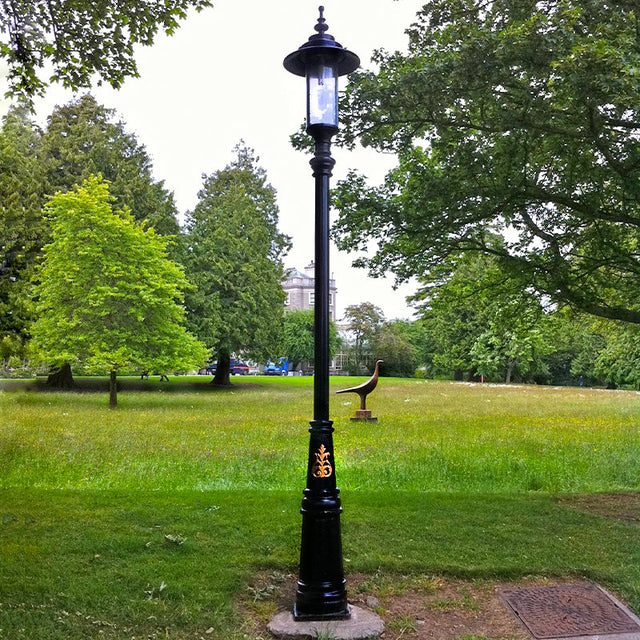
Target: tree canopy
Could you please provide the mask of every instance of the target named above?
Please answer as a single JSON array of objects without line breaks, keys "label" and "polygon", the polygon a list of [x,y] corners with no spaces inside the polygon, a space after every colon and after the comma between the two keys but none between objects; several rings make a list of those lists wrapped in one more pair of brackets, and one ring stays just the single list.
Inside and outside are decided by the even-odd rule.
[{"label": "tree canopy", "polygon": [[[547,316],[539,302],[531,292],[517,288],[519,284],[501,270],[495,256],[470,253],[455,259],[450,259],[434,270],[433,276],[438,275],[438,286],[427,287],[419,296],[423,326],[431,333],[435,351],[432,363],[442,370],[455,372],[457,378],[461,380],[465,372],[469,378],[479,375],[511,382],[516,372],[527,379],[531,379],[543,356],[550,352]],[[499,248],[500,241],[494,237],[491,244]]]},{"label": "tree canopy", "polygon": [[381,309],[370,302],[365,302],[355,305],[350,305],[346,307],[343,319],[345,327],[352,337],[353,342],[351,350],[353,355],[355,371],[358,372],[363,363],[365,354],[371,355],[376,339],[378,333],[384,321],[384,315]]},{"label": "tree canopy", "polygon": [[238,352],[258,361],[277,356],[282,336],[283,305],[285,296],[282,286],[284,272],[282,258],[290,246],[290,239],[277,230],[278,210],[275,190],[267,181],[265,172],[258,164],[258,160],[250,149],[241,145],[236,148],[237,158],[223,169],[205,177],[195,210],[187,215],[186,230],[186,267],[189,280],[196,288],[187,297],[189,327],[214,353],[218,362],[214,384],[229,384],[229,366],[231,353]]},{"label": "tree canopy", "polygon": [[[115,88],[120,87],[126,77],[139,75],[133,53],[135,45],[151,45],[160,29],[170,35],[177,29],[180,20],[186,18],[188,9],[192,7],[199,11],[211,5],[211,0],[102,0],[90,2],[74,0],[4,0],[0,5],[0,56],[9,66],[9,93],[29,99],[42,94],[49,82],[57,82],[75,90],[89,87],[94,76],[98,76],[98,83],[105,81]],[[43,78],[43,69],[52,68],[51,77]]]},{"label": "tree canopy", "polygon": [[13,109],[6,117],[0,135],[0,341],[5,340],[13,342],[19,350],[26,337],[30,315],[28,301],[29,280],[38,255],[48,236],[48,226],[42,214],[46,180],[44,168],[36,157],[40,144],[40,136],[23,109]]},{"label": "tree canopy", "polygon": [[[640,258],[637,247],[640,241],[640,61],[639,15],[637,3],[626,0],[496,0],[428,0],[409,30],[409,54],[378,52],[374,59],[380,71],[353,73],[342,107],[346,124],[344,140],[398,153],[398,165],[380,186],[369,186],[363,176],[353,173],[336,188],[336,204],[341,213],[335,229],[341,248],[356,251],[372,238],[379,244],[377,254],[357,261],[377,275],[392,269],[401,280],[417,275],[428,281],[435,268],[450,256],[465,252],[492,254],[512,277],[547,298],[602,317],[640,324]],[[487,229],[505,238],[500,246],[487,241]]]},{"label": "tree canopy", "polygon": [[412,377],[415,373],[417,364],[416,355],[416,350],[412,342],[415,338],[416,332],[411,322],[400,320],[385,321],[377,332],[373,346],[374,357],[383,361],[380,375],[389,376]]},{"label": "tree canopy", "polygon": [[44,260],[38,272],[39,282],[34,291],[37,301],[37,319],[32,328],[34,346],[49,363],[82,363],[86,369],[97,373],[110,372],[112,381],[111,406],[116,405],[115,380],[118,371],[135,368],[163,371],[199,367],[206,359],[206,348],[181,326],[184,314],[183,292],[187,285],[183,270],[166,256],[166,239],[135,221],[127,209],[113,212],[107,184],[92,176],[83,185],[67,193],[57,193],[46,207],[52,230],[52,242],[44,247]]},{"label": "tree canopy", "polygon": [[[23,107],[13,107],[4,119],[0,137],[0,333],[0,341],[8,341],[15,346],[13,351],[20,352],[28,339],[32,308],[28,294],[32,272],[50,235],[49,224],[41,211],[47,194],[70,190],[92,175],[100,173],[110,184],[110,191],[116,208],[128,207],[135,218],[150,224],[162,235],[179,237],[180,231],[173,194],[166,190],[163,182],[154,180],[150,156],[133,134],[127,131],[124,123],[115,119],[113,111],[101,105],[90,95],[85,95],[64,105],[55,108],[43,131],[31,121],[29,111]],[[179,247],[173,241],[169,248],[170,256],[176,259]]]},{"label": "tree canopy", "polygon": [[173,196],[164,186],[164,182],[155,180],[152,171],[152,161],[144,145],[140,144],[134,134],[127,130],[125,122],[116,120],[115,111],[99,104],[92,95],[86,94],[61,106],[57,106],[47,120],[47,126],[42,139],[40,157],[45,167],[50,194],[58,190],[67,191],[80,184],[91,175],[101,174],[110,184],[109,191],[117,208],[128,207],[135,219],[148,221],[158,233],[165,235],[177,235],[180,231],[177,220],[177,211]]}]

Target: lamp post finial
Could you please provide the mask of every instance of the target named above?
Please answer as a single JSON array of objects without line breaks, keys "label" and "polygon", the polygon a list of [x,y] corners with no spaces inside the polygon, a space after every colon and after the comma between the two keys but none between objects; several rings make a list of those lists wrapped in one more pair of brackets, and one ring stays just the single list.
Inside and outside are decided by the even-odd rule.
[{"label": "lamp post finial", "polygon": [[319,6],[319,16],[318,21],[314,28],[322,36],[324,32],[328,30],[328,26],[325,19],[323,15],[324,11],[324,6]]}]

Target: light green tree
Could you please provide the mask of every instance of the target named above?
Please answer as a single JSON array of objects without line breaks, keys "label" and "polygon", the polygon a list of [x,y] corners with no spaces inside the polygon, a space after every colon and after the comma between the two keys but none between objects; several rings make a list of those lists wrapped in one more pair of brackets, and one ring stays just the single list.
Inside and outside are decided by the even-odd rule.
[{"label": "light green tree", "polygon": [[43,248],[44,257],[35,291],[38,318],[32,328],[34,346],[45,360],[54,364],[77,363],[96,373],[110,373],[110,408],[117,405],[116,379],[118,371],[134,368],[153,368],[160,371],[198,367],[206,358],[206,348],[181,326],[184,314],[182,303],[184,290],[187,285],[182,269],[166,256],[167,240],[134,220],[128,210],[113,211],[107,185],[98,178],[90,177],[83,186],[66,193],[57,193],[46,207],[52,230],[52,242]]},{"label": "light green tree", "polygon": [[505,382],[510,384],[516,371],[527,380],[536,370],[536,365],[544,368],[543,357],[552,351],[550,340],[545,320],[535,299],[531,298],[525,301],[521,299],[513,304],[493,306],[491,316],[487,327],[475,340],[470,351],[470,357],[478,374],[488,377],[503,372]]},{"label": "light green tree", "polygon": [[[25,107],[13,108],[5,118],[0,138],[0,340],[22,351],[29,338],[28,331],[31,311],[28,292],[32,270],[40,258],[42,248],[49,238],[49,224],[42,214],[45,195],[70,190],[91,175],[101,174],[109,182],[115,208],[128,207],[136,220],[145,220],[160,234],[180,238],[176,207],[171,193],[153,177],[151,160],[146,150],[126,128],[124,123],[115,120],[114,112],[97,103],[91,95],[85,95],[62,106],[57,106],[49,117],[44,132],[30,121],[28,111]],[[63,386],[71,381],[69,371],[51,375],[49,383]],[[170,257],[178,260],[180,244],[172,241],[168,248]]]}]

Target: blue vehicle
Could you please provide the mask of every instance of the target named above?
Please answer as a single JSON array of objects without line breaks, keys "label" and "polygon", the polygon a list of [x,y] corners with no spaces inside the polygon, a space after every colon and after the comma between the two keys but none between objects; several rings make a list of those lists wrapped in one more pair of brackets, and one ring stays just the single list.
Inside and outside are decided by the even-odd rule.
[{"label": "blue vehicle", "polygon": [[288,358],[282,357],[278,359],[278,364],[274,364],[270,359],[265,367],[264,375],[288,376],[289,368]]}]

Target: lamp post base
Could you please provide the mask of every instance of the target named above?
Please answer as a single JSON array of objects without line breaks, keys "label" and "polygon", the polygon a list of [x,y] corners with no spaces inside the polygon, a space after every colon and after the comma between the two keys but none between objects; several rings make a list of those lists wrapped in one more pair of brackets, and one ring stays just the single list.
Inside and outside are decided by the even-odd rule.
[{"label": "lamp post base", "polygon": [[338,640],[363,640],[369,638],[378,638],[384,631],[384,624],[381,618],[370,610],[355,606],[349,606],[350,618],[343,620],[325,621],[327,620],[300,621],[296,620],[291,611],[283,611],[274,616],[267,627],[272,634],[280,638],[306,638],[329,637]]},{"label": "lamp post base", "polygon": [[305,584],[299,580],[293,612],[294,621],[324,621],[347,620],[352,616],[346,600],[346,580],[343,579],[341,583],[335,584],[328,583],[322,584]]},{"label": "lamp post base", "polygon": [[296,606],[294,604],[293,617],[294,621],[299,622],[322,621],[322,622],[348,620],[351,616],[351,612],[349,606],[345,610],[334,613],[320,614],[311,614],[299,613]]}]

